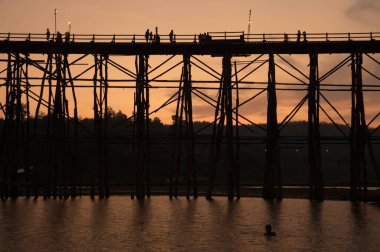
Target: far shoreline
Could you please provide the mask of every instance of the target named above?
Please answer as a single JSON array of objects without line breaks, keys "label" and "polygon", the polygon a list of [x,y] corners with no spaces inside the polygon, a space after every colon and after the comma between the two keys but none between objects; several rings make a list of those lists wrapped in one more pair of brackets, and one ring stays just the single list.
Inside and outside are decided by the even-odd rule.
[{"label": "far shoreline", "polygon": [[[324,190],[324,200],[331,200],[350,201],[350,187],[334,186],[327,186]],[[309,188],[306,186],[284,186],[282,189],[282,200],[291,199],[309,199]],[[137,199],[134,196],[134,187],[131,185],[127,186],[115,185],[110,185],[110,197],[115,196],[128,196]],[[262,188],[259,186],[240,186],[240,198],[262,198]],[[363,196],[362,200],[356,200],[359,202],[373,202],[380,203],[380,187],[372,187],[368,190],[366,200]],[[87,186],[81,189],[77,188],[76,190],[75,197],[70,196],[70,194],[64,197],[62,191],[58,190],[58,194],[56,198],[62,199],[69,198],[74,198],[83,196],[90,197],[90,188]],[[167,196],[169,200],[169,190],[168,186],[162,186],[152,185],[151,187],[150,196]],[[227,201],[227,193],[224,186],[216,186],[212,195],[212,197],[225,197]],[[177,198],[186,198],[186,187],[182,185],[178,187]],[[198,190],[198,198],[206,198],[206,187],[200,186]],[[40,188],[38,191],[38,197],[35,197],[33,190],[30,194],[30,198],[44,198]],[[19,197],[26,197],[26,192],[20,192]],[[94,199],[99,198],[98,192],[96,190]],[[193,199],[194,197],[191,191],[189,199]],[[236,193],[234,199],[237,200]],[[316,202],[320,200],[312,200]],[[54,198],[52,195],[50,198]],[[175,199],[174,195],[172,198]]]}]

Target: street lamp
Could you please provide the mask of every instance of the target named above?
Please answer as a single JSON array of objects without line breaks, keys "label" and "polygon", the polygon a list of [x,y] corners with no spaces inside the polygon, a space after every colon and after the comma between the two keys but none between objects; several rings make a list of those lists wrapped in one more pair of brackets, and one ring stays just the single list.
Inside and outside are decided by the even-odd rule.
[{"label": "street lamp", "polygon": [[248,30],[247,41],[249,41],[249,37],[251,25],[251,16],[252,12],[251,14],[251,8],[249,12],[249,17]]},{"label": "street lamp", "polygon": [[57,33],[57,9],[54,9],[55,21],[55,33]]},{"label": "street lamp", "polygon": [[69,33],[71,33],[71,22],[69,20],[68,24],[69,28]]}]

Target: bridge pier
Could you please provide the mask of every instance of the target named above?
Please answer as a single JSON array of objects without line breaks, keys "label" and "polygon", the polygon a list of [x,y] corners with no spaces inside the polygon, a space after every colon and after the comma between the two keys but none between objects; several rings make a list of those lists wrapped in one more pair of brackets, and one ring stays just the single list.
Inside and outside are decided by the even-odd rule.
[{"label": "bridge pier", "polygon": [[[235,190],[238,185],[237,175],[238,175],[237,167],[235,161],[233,145],[233,112],[232,105],[233,101],[232,97],[231,74],[231,55],[227,54],[223,56],[223,60],[222,62],[223,68],[222,76],[219,89],[215,113],[211,146],[208,186],[206,194],[206,199],[211,199],[215,178],[218,161],[220,157],[223,138],[224,138],[226,146],[226,156],[228,168],[227,169],[227,194],[229,200],[233,200],[235,196]],[[224,127],[225,129],[225,135],[224,132]]]},{"label": "bridge pier", "polygon": [[99,55],[95,54],[95,63],[94,86],[94,135],[96,139],[97,147],[97,151],[96,174],[93,174],[91,189],[91,198],[95,197],[95,181],[97,178],[98,184],[98,194],[99,198],[109,197],[108,167],[107,160],[107,139],[108,117],[108,55]]},{"label": "bridge pier", "polygon": [[0,195],[2,199],[7,199],[8,197],[15,198],[18,196],[17,177],[17,171],[19,164],[17,157],[17,154],[19,146],[19,135],[21,127],[22,112],[21,109],[21,70],[22,66],[19,53],[14,53],[14,59],[12,59],[12,54],[8,52],[7,73],[5,87],[6,85],[5,116],[4,125],[2,130],[1,147],[1,182]]},{"label": "bridge pier", "polygon": [[[50,137],[49,151],[50,149],[51,162],[49,166],[50,172],[50,185],[52,188],[53,197],[66,198],[70,196],[75,197],[76,193],[75,179],[76,175],[75,169],[76,165],[74,161],[76,155],[74,146],[74,153],[69,142],[71,135],[71,123],[68,99],[68,92],[67,88],[71,85],[71,91],[74,98],[74,122],[78,121],[77,110],[77,106],[74,86],[69,66],[67,54],[55,54],[55,72],[51,71],[50,76],[55,74],[56,82],[54,100],[50,95],[53,95],[52,82],[49,81],[49,96],[48,107],[52,106],[53,108],[51,117],[49,114],[48,130]],[[74,135],[77,135],[77,123],[75,123]]]},{"label": "bridge pier", "polygon": [[350,199],[353,201],[357,201],[366,200],[367,196],[367,172],[365,152],[365,146],[367,142],[368,132],[365,115],[364,103],[362,85],[362,69],[363,57],[362,53],[351,53],[351,66],[352,80],[351,99],[352,103],[351,116],[350,144],[351,156],[351,168],[350,191]]},{"label": "bridge pier", "polygon": [[268,104],[267,113],[267,125],[266,140],[265,163],[264,177],[263,194],[263,198],[273,200],[275,199],[280,200],[282,199],[282,187],[281,176],[280,163],[279,156],[280,158],[279,139],[279,133],[277,117],[277,103],[276,90],[275,67],[274,57],[273,53],[269,53],[269,65],[268,76],[267,97]]},{"label": "bridge pier", "polygon": [[[185,141],[186,159],[187,174],[186,179],[187,186],[186,193],[186,197],[190,199],[191,191],[193,191],[193,197],[198,198],[197,178],[195,166],[195,153],[194,130],[193,122],[192,101],[191,65],[190,60],[190,55],[183,55],[183,68],[178,93],[177,100],[176,113],[174,117],[174,123],[173,127],[174,131],[174,141],[172,153],[172,164],[170,173],[169,190],[169,198],[177,197],[178,193],[179,175],[182,157],[182,149],[183,141]],[[174,187],[174,193],[173,190],[173,185]]]},{"label": "bridge pier", "polygon": [[320,142],[319,119],[319,85],[318,58],[318,54],[309,54],[310,62],[310,72],[309,76],[308,99],[308,152],[309,174],[309,196],[310,200],[323,200],[324,194],[324,188],[321,167],[321,151]]},{"label": "bridge pier", "polygon": [[150,150],[150,131],[149,126],[150,122],[149,115],[149,91],[148,68],[148,60],[149,56],[145,55],[138,55],[135,62],[137,76],[136,83],[135,102],[134,109],[135,107],[134,122],[134,134],[135,156],[136,186],[135,192],[137,199],[142,200],[147,196],[150,197]]}]

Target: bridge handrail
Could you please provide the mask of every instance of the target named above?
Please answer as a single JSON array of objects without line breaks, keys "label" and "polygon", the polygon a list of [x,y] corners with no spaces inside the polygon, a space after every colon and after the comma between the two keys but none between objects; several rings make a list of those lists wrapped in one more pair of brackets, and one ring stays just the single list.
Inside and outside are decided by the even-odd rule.
[{"label": "bridge handrail", "polygon": [[[210,32],[205,33],[215,40],[235,40],[244,38],[244,42],[281,42],[285,41],[292,42],[304,42],[306,36],[306,41],[320,42],[337,41],[357,41],[380,40],[380,32],[369,32],[339,33],[307,33],[305,37],[303,34],[299,35],[298,33],[264,33],[246,34],[243,32]],[[70,41],[81,42],[140,42],[146,42],[145,35],[141,34],[70,34]],[[0,33],[0,41],[8,40],[9,41],[47,41],[47,35],[43,33]],[[175,34],[175,42],[199,42],[199,34]],[[164,34],[160,34],[160,42],[170,42],[169,35]],[[50,34],[49,40],[55,40],[58,34]],[[61,39],[65,40],[65,35],[63,34]],[[148,42],[152,42],[149,39]]]}]

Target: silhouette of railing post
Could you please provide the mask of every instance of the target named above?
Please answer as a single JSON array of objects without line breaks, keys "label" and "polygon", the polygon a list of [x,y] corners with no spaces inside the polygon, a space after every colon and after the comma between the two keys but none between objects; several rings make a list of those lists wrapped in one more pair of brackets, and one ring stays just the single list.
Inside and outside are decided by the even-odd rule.
[{"label": "silhouette of railing post", "polygon": [[107,138],[108,116],[108,55],[101,55],[95,55],[95,63],[94,86],[94,135],[96,139],[97,147],[97,151],[96,174],[93,174],[91,193],[91,198],[95,198],[95,180],[98,179],[98,192],[99,198],[104,198],[109,196],[108,172],[107,155]]},{"label": "silhouette of railing post", "polygon": [[150,141],[149,139],[150,135],[149,126],[150,122],[149,115],[149,96],[148,73],[148,55],[139,55],[135,61],[137,77],[136,81],[135,104],[135,109],[136,113],[135,118],[136,131],[135,140],[136,149],[135,158],[136,182],[136,195],[137,199],[141,200],[145,199],[145,195],[150,196],[149,165],[150,165],[149,148]]},{"label": "silhouette of railing post", "polygon": [[309,54],[310,62],[310,72],[309,76],[308,99],[308,152],[309,174],[310,185],[309,186],[309,198],[312,200],[323,200],[324,194],[324,190],[322,174],[321,167],[321,151],[320,142],[319,119],[319,84],[318,61],[318,54]]},{"label": "silhouette of railing post", "polygon": [[[363,60],[362,53],[352,53],[351,56],[352,86],[351,101],[352,99],[351,120],[350,140],[351,148],[351,168],[350,191],[350,197],[352,201],[362,200],[367,198],[367,172],[365,154],[365,146],[368,135],[368,131],[365,116],[362,83],[362,66]],[[363,195],[362,189],[364,189],[364,193]]]},{"label": "silhouette of railing post", "polygon": [[263,195],[264,198],[274,200],[272,199],[282,200],[282,187],[280,165],[279,154],[280,156],[279,144],[278,142],[279,134],[277,116],[277,107],[276,88],[275,69],[275,65],[273,53],[269,53],[269,58],[268,82],[267,93],[268,106],[267,113],[267,130],[266,141],[265,164],[264,176]]}]

